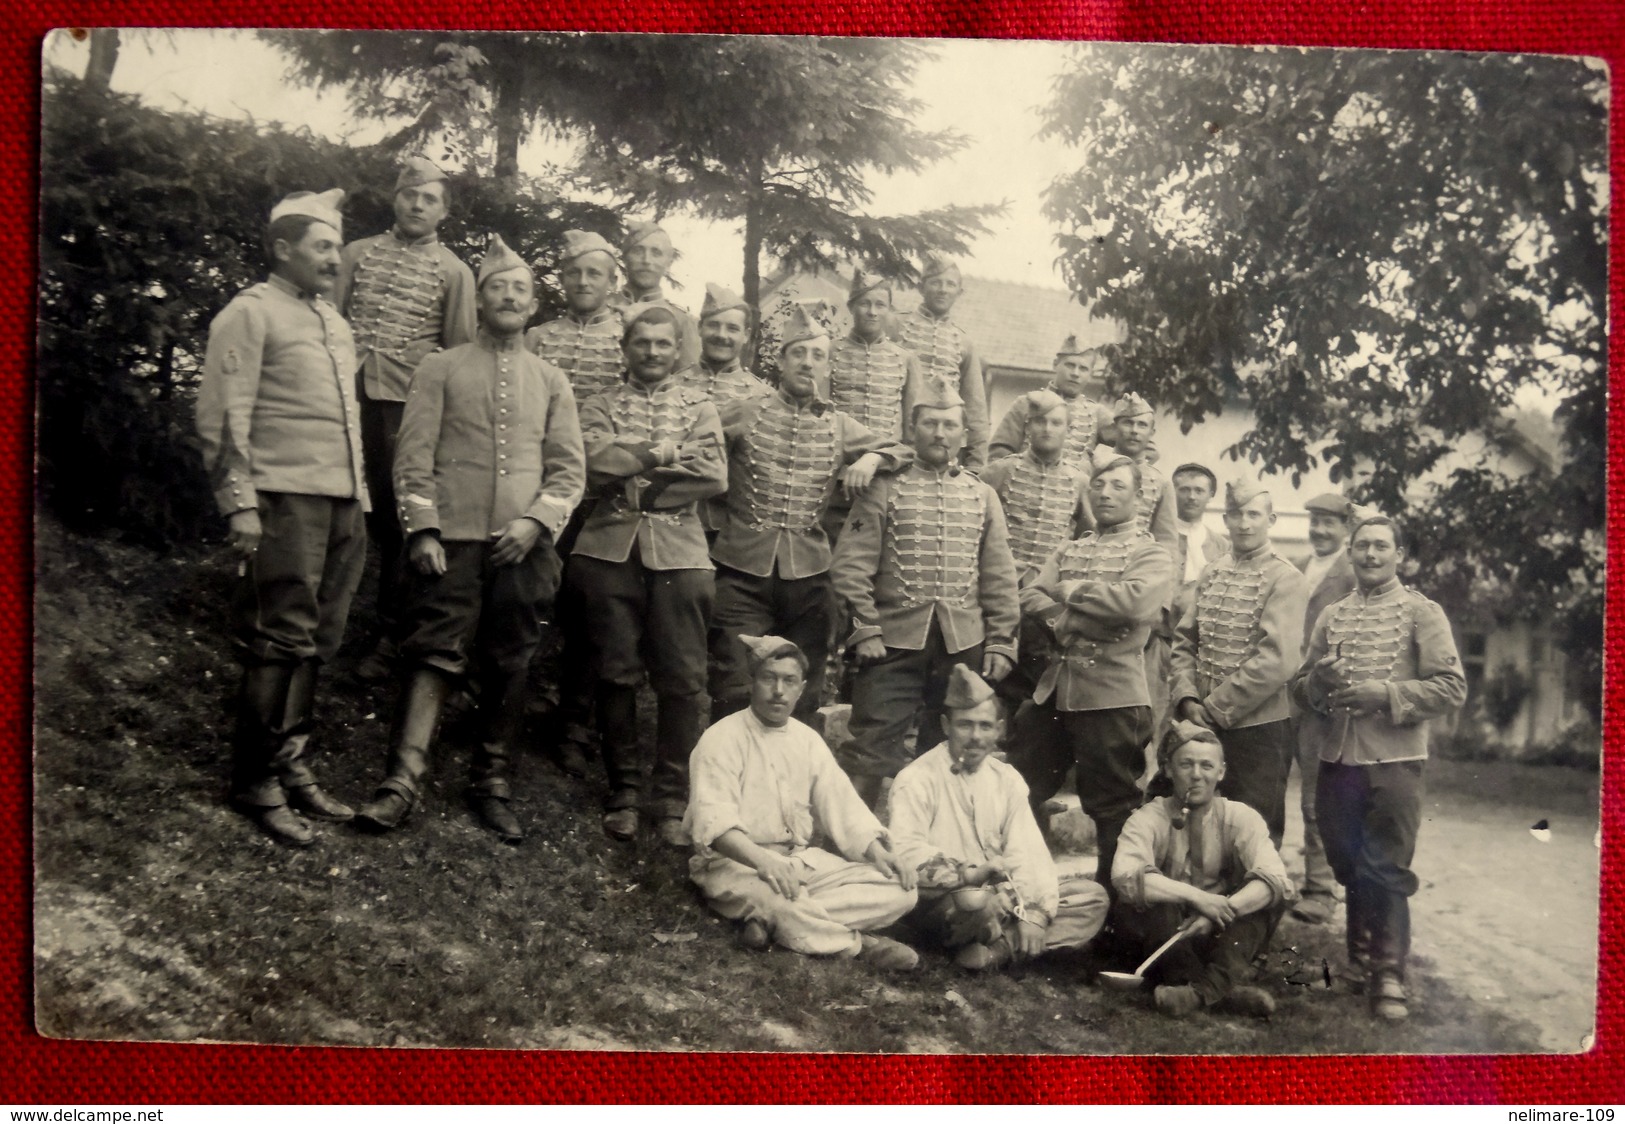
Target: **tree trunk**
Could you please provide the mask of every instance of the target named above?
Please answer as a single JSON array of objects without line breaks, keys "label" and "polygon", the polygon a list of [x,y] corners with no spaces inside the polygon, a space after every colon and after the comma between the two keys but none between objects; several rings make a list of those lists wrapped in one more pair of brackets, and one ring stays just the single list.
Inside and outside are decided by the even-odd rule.
[{"label": "tree trunk", "polygon": [[111,79],[120,51],[120,32],[114,28],[100,28],[89,31],[89,56],[84,78],[85,83],[89,88],[102,91],[109,89]]},{"label": "tree trunk", "polygon": [[745,214],[744,231],[743,299],[750,308],[757,311],[757,331],[752,335],[746,366],[754,366],[760,335],[760,323],[762,311],[760,307],[760,257],[763,238],[762,231],[762,203],[759,195],[753,195],[748,202]]},{"label": "tree trunk", "polygon": [[523,75],[510,69],[501,74],[496,84],[496,102],[494,116],[496,135],[496,152],[495,175],[497,179],[509,181],[510,186],[519,176],[518,155],[524,120],[523,95]]}]

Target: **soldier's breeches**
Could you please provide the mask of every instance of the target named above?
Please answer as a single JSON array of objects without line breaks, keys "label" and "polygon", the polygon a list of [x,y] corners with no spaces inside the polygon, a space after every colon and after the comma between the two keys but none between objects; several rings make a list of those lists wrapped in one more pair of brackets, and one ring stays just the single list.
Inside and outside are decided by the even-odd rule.
[{"label": "soldier's breeches", "polygon": [[370,399],[362,386],[358,394],[364,470],[373,507],[366,517],[367,532],[380,557],[379,586],[377,609],[380,619],[387,623],[396,619],[404,589],[403,533],[394,495],[393,466],[397,439],[405,403]]},{"label": "soldier's breeches", "polygon": [[1300,808],[1303,820],[1304,840],[1303,851],[1305,874],[1302,890],[1304,896],[1331,897],[1334,891],[1335,878],[1326,857],[1325,847],[1319,831],[1317,793],[1320,764],[1317,748],[1313,743],[1298,739],[1297,721],[1293,719],[1295,751],[1300,777]]},{"label": "soldier's breeches", "polygon": [[699,569],[647,570],[635,556],[620,564],[575,554],[570,564],[570,592],[584,604],[591,643],[594,669],[599,681],[632,687],[641,686],[647,676],[660,692],[678,695],[704,694],[707,680],[707,629],[714,598],[714,572]]},{"label": "soldier's breeches", "polygon": [[1285,799],[1290,763],[1296,751],[1289,718],[1252,726],[1217,731],[1226,759],[1226,775],[1218,787],[1219,794],[1254,808],[1264,819],[1275,847],[1280,849],[1285,827]]},{"label": "soldier's breeches", "polygon": [[312,658],[330,662],[340,646],[352,601],[364,569],[366,540],[360,500],[260,491],[258,508],[263,535],[235,591],[233,606],[234,647],[245,666],[275,662],[293,663]]},{"label": "soldier's breeches", "polygon": [[1322,761],[1317,789],[1317,817],[1328,860],[1338,882],[1348,888],[1348,918],[1351,936],[1363,934],[1371,967],[1393,969],[1403,974],[1411,937],[1408,898],[1416,893],[1420,882],[1411,867],[1420,825],[1424,762],[1410,761],[1353,766]]},{"label": "soldier's breeches", "polygon": [[859,668],[853,684],[849,739],[840,747],[836,757],[844,771],[851,777],[892,777],[912,760],[906,745],[906,735],[918,716],[918,733],[915,756],[943,740],[941,717],[949,672],[954,664],[962,663],[979,673],[983,646],[978,644],[954,654],[947,653],[939,626],[933,621],[924,648],[917,650],[888,648],[883,659]]},{"label": "soldier's breeches", "polygon": [[[1235,986],[1251,980],[1253,959],[1266,948],[1283,909],[1275,905],[1239,918],[1220,931],[1201,937],[1183,939],[1171,947],[1147,972],[1147,978],[1158,984],[1191,985],[1206,1006],[1217,1002]],[[1111,912],[1114,929],[1127,938],[1141,961],[1163,943],[1187,920],[1179,905],[1164,903],[1138,909],[1120,901]]]},{"label": "soldier's breeches", "polygon": [[816,712],[822,697],[834,603],[827,574],[800,579],[787,579],[776,576],[760,577],[719,565],[716,575],[716,594],[710,629],[710,690],[713,721],[747,707],[751,682],[740,634],[780,636],[796,644],[810,662],[805,687],[794,716],[805,721]]},{"label": "soldier's breeches", "polygon": [[540,616],[550,608],[559,580],[560,562],[550,543],[539,542],[521,562],[501,567],[490,563],[493,546],[483,542],[445,542],[447,572],[433,577],[413,570],[408,574],[406,595],[402,609],[400,650],[403,663],[409,667],[430,667],[452,676],[463,676],[482,668],[512,673],[527,668],[540,640]]}]

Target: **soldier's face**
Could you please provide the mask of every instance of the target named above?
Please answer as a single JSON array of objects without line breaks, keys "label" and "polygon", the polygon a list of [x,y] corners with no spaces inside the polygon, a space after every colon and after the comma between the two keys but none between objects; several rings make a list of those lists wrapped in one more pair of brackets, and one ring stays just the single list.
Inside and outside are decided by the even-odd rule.
[{"label": "soldier's face", "polygon": [[533,279],[527,269],[512,269],[488,277],[479,287],[478,302],[481,319],[487,329],[500,336],[512,336],[521,331],[538,308]]},{"label": "soldier's face", "polygon": [[630,280],[634,288],[641,292],[652,291],[662,283],[675,257],[674,247],[669,237],[663,232],[658,232],[636,244],[625,252],[624,263]]},{"label": "soldier's face", "polygon": [[338,230],[326,223],[312,222],[297,243],[278,239],[274,247],[278,273],[288,281],[306,292],[323,294],[331,292],[338,278],[342,237]]},{"label": "soldier's face", "polygon": [[1089,485],[1092,511],[1098,524],[1103,527],[1116,527],[1134,518],[1137,510],[1137,500],[1133,473],[1128,466],[1121,465],[1116,468],[1096,474],[1091,480]]},{"label": "soldier's face", "polygon": [[1326,512],[1312,511],[1310,515],[1309,538],[1316,555],[1324,557],[1335,553],[1343,548],[1347,538],[1348,528],[1343,517]]},{"label": "soldier's face", "polygon": [[1214,493],[1212,484],[1205,475],[1193,472],[1175,477],[1174,484],[1178,517],[1186,523],[1193,523],[1202,518]]},{"label": "soldier's face", "polygon": [[1120,454],[1136,459],[1145,452],[1154,431],[1154,419],[1149,413],[1115,419],[1116,438],[1115,447]]},{"label": "soldier's face", "polygon": [[1224,522],[1237,552],[1247,553],[1267,544],[1269,532],[1276,520],[1268,493],[1262,493],[1237,508],[1227,508],[1224,517]]},{"label": "soldier's face", "polygon": [[974,707],[950,710],[941,717],[950,755],[957,772],[975,773],[987,758],[997,747],[1003,728],[996,699],[988,698]]},{"label": "soldier's face", "polygon": [[599,250],[572,259],[560,270],[559,279],[570,309],[579,315],[590,315],[602,308],[614,283],[616,270],[608,255]]},{"label": "soldier's face", "polygon": [[916,410],[913,441],[917,459],[927,466],[940,469],[945,466],[958,454],[964,443],[964,424],[962,407],[947,408],[922,407]]},{"label": "soldier's face", "polygon": [[1226,774],[1222,751],[1217,745],[1206,741],[1192,741],[1184,744],[1174,753],[1171,764],[1172,782],[1176,798],[1194,807],[1208,804],[1216,793],[1217,786]]},{"label": "soldier's face", "polygon": [[1350,546],[1350,553],[1358,584],[1364,590],[1380,587],[1395,577],[1398,567],[1405,554],[1396,544],[1392,527],[1378,524],[1359,527]]},{"label": "soldier's face", "polygon": [[780,366],[780,386],[792,398],[803,402],[814,396],[819,380],[827,377],[829,361],[829,343],[827,337],[817,337],[812,339],[797,341],[783,351]]},{"label": "soldier's face", "polygon": [[957,269],[950,269],[944,272],[934,275],[923,282],[921,290],[923,304],[934,314],[940,316],[949,312],[963,291],[963,284]]},{"label": "soldier's face", "polygon": [[1071,398],[1083,392],[1088,381],[1102,373],[1104,361],[1094,353],[1057,356],[1054,369],[1054,382],[1059,393],[1066,397]]},{"label": "soldier's face", "polygon": [[739,357],[749,337],[748,316],[743,309],[731,309],[710,315],[699,325],[703,356],[709,362],[718,366],[730,363]]},{"label": "soldier's face", "polygon": [[622,347],[628,370],[633,377],[644,383],[656,383],[667,377],[673,369],[678,357],[678,341],[674,324],[638,322]]},{"label": "soldier's face", "polygon": [[1068,431],[1068,412],[1065,406],[1059,406],[1046,413],[1028,421],[1026,430],[1028,441],[1034,452],[1047,458],[1063,450]]},{"label": "soldier's face", "polygon": [[889,291],[881,289],[863,295],[849,305],[855,330],[860,337],[871,340],[878,339],[884,331],[886,317],[891,307],[891,297]]},{"label": "soldier's face", "polygon": [[436,230],[446,216],[448,209],[444,184],[438,181],[413,187],[403,188],[395,194],[393,202],[397,228],[410,238],[422,237]]},{"label": "soldier's face", "polygon": [[792,658],[782,658],[767,661],[758,667],[751,681],[750,706],[755,716],[768,726],[782,726],[790,718],[805,687],[805,676],[798,661]]}]

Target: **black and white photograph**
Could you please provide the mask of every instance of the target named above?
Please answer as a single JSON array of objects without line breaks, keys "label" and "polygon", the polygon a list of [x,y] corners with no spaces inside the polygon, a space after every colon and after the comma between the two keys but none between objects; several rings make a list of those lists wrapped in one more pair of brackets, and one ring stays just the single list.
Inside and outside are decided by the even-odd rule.
[{"label": "black and white photograph", "polygon": [[1606,499],[1608,68],[1596,58],[1427,51],[784,36],[97,28],[53,31],[42,49],[35,527],[34,972],[37,1031],[61,1039],[554,1050],[1135,1055],[1565,1054],[1592,1048],[1597,1001]]}]

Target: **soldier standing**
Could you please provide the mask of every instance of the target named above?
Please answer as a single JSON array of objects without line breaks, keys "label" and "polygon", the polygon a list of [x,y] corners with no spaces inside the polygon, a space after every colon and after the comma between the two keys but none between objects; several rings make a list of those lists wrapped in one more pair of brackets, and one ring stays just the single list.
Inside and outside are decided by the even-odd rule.
[{"label": "soldier standing", "polygon": [[306,759],[317,668],[336,654],[365,561],[364,513],[368,505],[354,378],[355,356],[352,332],[325,295],[333,290],[340,267],[342,190],[293,193],[273,207],[263,243],[272,266],[268,280],[240,292],[212,321],[197,403],[197,422],[205,464],[219,509],[229,520],[232,547],[244,556],[233,606],[234,648],[243,668],[234,738],[231,794],[234,804],[278,842],[301,846],[314,842],[314,831],[298,811],[326,821],[347,821],[354,811],[322,791]]},{"label": "soldier standing", "polygon": [[1178,627],[1173,648],[1171,699],[1175,716],[1215,731],[1223,748],[1227,772],[1220,793],[1252,807],[1262,815],[1278,850],[1284,829],[1288,764],[1293,755],[1286,687],[1299,661],[1307,584],[1303,576],[1272,549],[1269,532],[1276,519],[1270,494],[1255,480],[1244,475],[1227,486],[1225,520],[1233,550],[1203,571],[1193,603]]},{"label": "soldier standing", "polygon": [[936,252],[926,254],[921,271],[921,305],[900,319],[899,342],[917,357],[923,379],[944,378],[956,385],[966,405],[966,446],[962,454],[962,464],[977,472],[988,462],[989,421],[988,404],[981,361],[967,332],[951,318],[952,310],[963,292],[963,281],[959,266]]},{"label": "soldier standing", "polygon": [[364,678],[381,679],[388,675],[394,655],[392,632],[402,592],[403,540],[394,500],[392,474],[397,435],[413,371],[428,354],[469,342],[475,335],[474,277],[466,265],[438,241],[437,230],[449,211],[447,174],[427,159],[412,156],[397,177],[393,198],[395,224],[390,231],[345,245],[333,300],[348,320],[356,340],[363,451],[373,508],[368,518],[368,533],[380,557],[378,608],[382,634],[374,653],[357,669]]},{"label": "soldier standing", "polygon": [[895,472],[913,462],[914,451],[906,445],[876,435],[816,396],[816,386],[827,376],[830,339],[822,325],[798,307],[783,329],[779,389],[760,388],[751,399],[729,405],[725,428],[729,459],[726,516],[711,552],[717,566],[716,601],[710,626],[712,721],[743,708],[750,698],[749,660],[738,635],[778,634],[797,645],[809,662],[796,716],[804,721],[817,711],[821,698],[834,613],[829,573],[832,551],[821,521],[839,485],[850,495],[862,492],[879,472]]},{"label": "soldier standing", "polygon": [[892,307],[891,282],[875,274],[857,269],[849,292],[848,306],[853,322],[851,333],[833,345],[830,361],[830,397],[835,407],[870,430],[886,438],[907,440],[907,424],[923,384],[918,359],[901,345],[885,337],[886,323]]},{"label": "soldier standing", "polygon": [[643,781],[638,760],[637,690],[647,676],[659,700],[651,798],[660,838],[675,846],[686,843],[681,821],[687,802],[687,760],[707,720],[707,628],[714,597],[714,574],[697,505],[727,489],[727,468],[717,408],[675,376],[681,327],[674,313],[661,305],[627,307],[623,343],[628,375],[621,385],[584,403],[580,412],[590,491],[596,502],[575,543],[567,581],[571,596],[581,599],[590,636],[601,747],[610,786],[603,823],[606,833],[622,841],[636,838]]},{"label": "soldier standing", "polygon": [[669,309],[679,326],[679,351],[675,370],[682,373],[699,362],[701,350],[697,323],[691,314],[668,299],[664,290],[664,283],[677,255],[671,238],[658,224],[632,220],[627,225],[621,245],[622,261],[626,274],[626,286],[610,295],[609,302],[625,316],[627,309],[635,305],[653,304]]},{"label": "soldier standing", "polygon": [[752,336],[753,319],[750,307],[738,294],[720,285],[707,283],[698,327],[701,349],[700,362],[686,373],[686,381],[720,407],[729,402],[751,397],[768,385],[740,361]]},{"label": "soldier standing", "polygon": [[1377,515],[1356,524],[1350,549],[1358,585],[1356,591],[1327,609],[1316,624],[1305,661],[1292,681],[1292,694],[1303,710],[1304,735],[1319,752],[1318,805],[1320,831],[1331,867],[1347,892],[1349,979],[1369,992],[1374,1014],[1392,1020],[1408,1016],[1404,982],[1410,939],[1409,900],[1420,884],[1410,868],[1421,820],[1420,798],[1429,737],[1427,720],[1453,712],[1465,702],[1467,688],[1448,621],[1437,604],[1401,585],[1396,574],[1407,548],[1403,533],[1393,520]]},{"label": "soldier standing", "polygon": [[[1043,390],[1059,395],[1069,406],[1069,426],[1064,455],[1069,462],[1088,465],[1104,431],[1112,425],[1111,410],[1085,394],[1086,384],[1104,378],[1108,360],[1102,348],[1081,346],[1075,334],[1067,337],[1056,354],[1053,380]],[[1030,415],[1029,396],[1035,392],[1028,392],[1015,400],[994,432],[989,445],[989,459],[995,459],[1019,453],[1025,448],[1027,419]]]},{"label": "soldier standing", "polygon": [[917,753],[942,740],[940,716],[950,668],[963,662],[994,682],[1005,677],[1014,665],[1019,614],[1017,583],[1003,512],[992,489],[956,464],[964,438],[963,405],[953,387],[938,380],[915,407],[909,428],[917,460],[908,471],[879,479],[854,502],[834,555],[830,579],[856,624],[847,644],[859,667],[853,687],[849,736],[837,756],[865,802],[874,807],[883,781],[909,762],[903,741],[923,700]]}]

